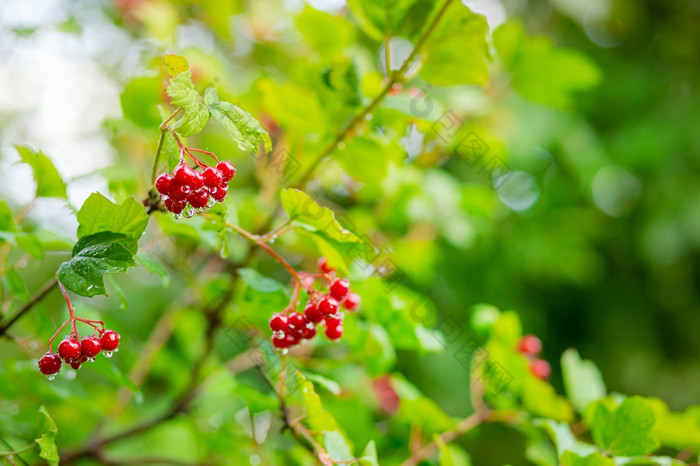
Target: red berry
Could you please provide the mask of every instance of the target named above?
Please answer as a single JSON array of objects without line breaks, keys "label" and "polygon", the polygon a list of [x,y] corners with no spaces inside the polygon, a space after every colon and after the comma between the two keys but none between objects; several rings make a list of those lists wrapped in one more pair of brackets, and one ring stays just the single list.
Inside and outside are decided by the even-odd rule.
[{"label": "red berry", "polygon": [[101,342],[99,338],[92,336],[83,338],[81,344],[81,350],[82,356],[87,358],[91,358],[97,355],[101,351],[102,347]]},{"label": "red berry", "polygon": [[60,356],[50,352],[48,352],[39,359],[38,366],[42,374],[47,375],[51,375],[55,374],[59,372],[62,364]]},{"label": "red berry", "polygon": [[223,175],[221,171],[214,167],[209,167],[204,170],[203,174],[205,185],[209,187],[216,187],[220,186],[223,182]]},{"label": "red berry", "polygon": [[307,324],[305,317],[301,314],[297,312],[294,312],[289,315],[288,320],[289,326],[296,329],[301,329]]},{"label": "red berry", "polygon": [[538,356],[542,349],[542,344],[541,340],[537,337],[533,335],[524,335],[520,340],[517,346],[517,351],[525,355],[534,356]]},{"label": "red berry", "polygon": [[192,190],[189,185],[177,184],[172,189],[170,193],[170,197],[175,201],[182,202],[186,202]]},{"label": "red berry", "polygon": [[269,323],[271,330],[276,331],[286,331],[288,327],[288,319],[286,315],[281,313],[276,313],[270,318]]},{"label": "red berry", "polygon": [[119,334],[111,330],[107,330],[102,334],[101,339],[102,349],[105,351],[113,351],[117,349],[119,345],[120,339]]},{"label": "red berry", "polygon": [[166,209],[175,214],[179,214],[183,211],[186,206],[186,202],[175,201],[171,199],[166,199],[164,202]]},{"label": "red berry", "polygon": [[[179,185],[184,185],[190,186],[197,183],[196,177],[196,172],[185,163],[181,163],[173,170],[172,174]],[[203,179],[201,179],[202,183],[203,185]]]},{"label": "red berry", "polygon": [[326,327],[325,332],[326,337],[331,340],[336,340],[342,337],[343,329],[343,327],[341,323],[340,325],[328,326]]},{"label": "red berry", "polygon": [[200,189],[205,186],[205,180],[202,173],[197,171],[193,171],[193,177],[190,183],[189,182],[190,187],[194,190],[196,190]]},{"label": "red berry", "polygon": [[273,336],[271,339],[272,345],[279,349],[283,349],[288,347],[287,338],[286,340],[286,335],[282,335],[284,336]]},{"label": "red berry", "polygon": [[342,306],[349,311],[355,311],[358,309],[361,302],[361,298],[358,294],[353,292],[349,292],[341,303]]},{"label": "red berry", "polygon": [[336,279],[331,282],[329,289],[329,291],[332,297],[339,301],[343,300],[349,291],[350,285],[349,281],[346,279]]},{"label": "red berry", "polygon": [[226,198],[228,192],[228,188],[225,185],[214,188],[210,188],[210,193],[211,195],[216,201],[221,202]]},{"label": "red berry", "polygon": [[79,370],[84,362],[88,359],[84,358],[80,358],[82,359],[72,361],[70,364],[73,369],[75,370]]},{"label": "red berry", "polygon": [[227,183],[235,176],[236,170],[232,163],[228,161],[222,161],[217,164],[216,168],[222,173],[223,181]]},{"label": "red berry", "polygon": [[335,269],[329,265],[326,258],[322,257],[318,260],[317,265],[318,269],[323,273],[330,273],[334,271],[335,271]]},{"label": "red berry", "polygon": [[325,321],[327,327],[335,327],[342,326],[343,322],[343,321],[342,317],[327,317],[326,316]]},{"label": "red berry", "polygon": [[59,345],[58,350],[58,354],[60,358],[68,362],[77,359],[81,358],[81,343],[74,339],[64,339]]},{"label": "red berry", "polygon": [[330,295],[324,295],[318,302],[317,306],[320,312],[324,315],[332,315],[337,313],[338,309],[338,304],[337,300]]},{"label": "red berry", "polygon": [[309,340],[313,338],[316,334],[317,330],[315,326],[311,325],[307,325],[304,329],[302,335],[303,338]]},{"label": "red berry", "polygon": [[169,196],[172,190],[176,184],[175,179],[171,174],[162,174],[156,179],[155,186],[159,193],[163,195]]},{"label": "red berry", "polygon": [[287,346],[290,347],[296,345],[301,341],[302,337],[302,333],[300,332],[295,332],[293,333],[288,333],[285,338]]},{"label": "red berry", "polygon": [[189,202],[193,207],[198,208],[202,208],[206,206],[209,199],[209,192],[204,189],[200,189],[192,192],[188,198]]},{"label": "red berry", "polygon": [[323,313],[319,310],[317,305],[313,301],[309,301],[306,305],[304,310],[304,314],[306,318],[309,322],[316,323],[320,322],[323,318]]},{"label": "red berry", "polygon": [[531,362],[529,368],[530,372],[536,377],[544,380],[548,379],[551,373],[551,368],[550,364],[546,361],[542,359],[536,359]]}]

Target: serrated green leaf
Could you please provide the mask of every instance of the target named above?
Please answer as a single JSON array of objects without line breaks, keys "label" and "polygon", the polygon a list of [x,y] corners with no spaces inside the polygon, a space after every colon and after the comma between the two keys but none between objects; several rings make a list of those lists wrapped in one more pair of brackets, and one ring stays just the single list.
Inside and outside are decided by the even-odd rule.
[{"label": "serrated green leaf", "polygon": [[649,453],[658,447],[658,443],[651,435],[651,431],[655,423],[654,413],[648,400],[638,396],[626,398],[613,413],[604,403],[599,402],[595,407],[592,429],[593,437],[598,447],[602,450],[613,455],[630,456],[643,455]]},{"label": "serrated green leaf", "polygon": [[582,360],[577,351],[573,349],[568,349],[562,355],[561,359],[564,384],[567,395],[571,402],[578,412],[582,413],[590,403],[606,395],[606,388],[599,370],[592,361]]},{"label": "serrated green leaf", "polygon": [[681,413],[671,412],[665,402],[659,399],[653,398],[649,400],[656,420],[651,433],[653,437],[659,441],[662,445],[676,448],[680,450],[700,446],[700,425],[694,417],[686,413]]},{"label": "serrated green leaf", "polygon": [[341,388],[339,384],[335,381],[314,373],[304,372],[305,378],[309,380],[322,387],[331,393],[336,395],[340,394]]},{"label": "serrated green leaf", "polygon": [[272,293],[286,290],[286,287],[278,281],[262,275],[254,269],[248,268],[240,268],[238,273],[242,280],[249,286],[257,291],[265,293]]},{"label": "serrated green leaf", "polygon": [[312,382],[307,380],[299,371],[296,375],[302,380],[300,385],[302,397],[304,403],[306,415],[305,419],[311,429],[315,431],[332,431],[336,430],[336,425],[335,421],[323,408],[320,397],[315,391]]},{"label": "serrated green leaf", "polygon": [[58,430],[56,425],[44,406],[41,406],[38,411],[43,415],[44,419],[43,433],[34,441],[40,446],[40,452],[39,456],[47,461],[51,466],[58,465],[60,460],[55,440]]},{"label": "serrated green leaf", "polygon": [[354,28],[343,18],[324,12],[315,9],[307,4],[302,11],[295,19],[296,27],[312,48],[318,52],[321,57],[330,60],[336,60],[340,58],[344,55],[344,50],[354,42]]},{"label": "serrated green leaf", "polygon": [[72,259],[62,264],[59,269],[59,280],[70,290],[80,295],[89,297],[106,293],[103,276],[109,273],[122,272],[136,265],[133,256],[137,248],[136,241],[123,234],[108,232],[102,232],[82,237],[74,246]]},{"label": "serrated green leaf", "polygon": [[406,16],[411,8],[416,2],[416,0],[348,0],[348,6],[363,32],[374,39],[379,41],[383,40],[389,31],[393,37],[400,28]]},{"label": "serrated green leaf", "polygon": [[77,232],[78,239],[101,232],[110,232],[123,235],[130,239],[137,240],[141,237],[145,230],[148,222],[148,215],[143,206],[132,198],[128,198],[121,204],[115,204],[99,193],[93,193],[87,198],[77,215],[79,226]]},{"label": "serrated green leaf", "polygon": [[569,425],[565,423],[559,423],[552,420],[545,420],[543,421],[537,421],[536,425],[543,427],[554,441],[557,449],[558,456],[562,457],[566,451],[573,452],[581,456],[586,456],[596,452],[597,450],[593,445],[577,440],[573,434]]},{"label": "serrated green leaf", "polygon": [[239,107],[231,103],[219,100],[218,93],[215,88],[207,88],[205,92],[205,101],[209,109],[216,119],[226,130],[241,150],[257,154],[261,146],[265,153],[270,152],[272,145],[269,134],[255,118],[247,112]]},{"label": "serrated green leaf", "polygon": [[189,136],[200,132],[206,125],[210,117],[210,112],[202,97],[195,89],[191,79],[191,71],[188,70],[179,74],[171,79],[166,92],[172,99],[172,104],[182,108],[184,115],[172,126],[177,132],[183,136]]},{"label": "serrated green leaf", "polygon": [[324,444],[326,451],[333,460],[338,461],[345,461],[352,460],[354,457],[351,449],[342,433],[336,429],[332,431],[323,431]]},{"label": "serrated green leaf", "polygon": [[187,61],[184,57],[178,55],[170,54],[164,54],[162,61],[167,71],[170,76],[175,76],[188,70],[189,70],[189,65]]},{"label": "serrated green leaf", "polygon": [[439,85],[475,84],[484,85],[488,82],[488,64],[489,56],[487,39],[489,28],[486,19],[481,15],[473,13],[461,2],[452,2],[423,48],[424,61],[420,74],[427,81]]},{"label": "serrated green leaf", "polygon": [[582,457],[570,451],[566,451],[562,456],[561,466],[615,466],[616,463],[612,459],[605,457],[598,452],[587,455],[589,456]]},{"label": "serrated green leaf", "polygon": [[60,175],[50,158],[45,155],[42,151],[35,151],[29,147],[20,145],[14,145],[21,158],[22,162],[26,163],[32,167],[37,185],[36,192],[36,197],[51,197],[67,199],[67,194],[66,185]]},{"label": "serrated green leaf", "polygon": [[322,207],[308,195],[302,191],[297,189],[284,189],[281,193],[281,201],[283,207],[291,219],[299,224],[308,228],[313,231],[321,231],[331,238],[342,243],[355,242],[362,242],[357,236],[341,227],[332,211],[326,207]]}]

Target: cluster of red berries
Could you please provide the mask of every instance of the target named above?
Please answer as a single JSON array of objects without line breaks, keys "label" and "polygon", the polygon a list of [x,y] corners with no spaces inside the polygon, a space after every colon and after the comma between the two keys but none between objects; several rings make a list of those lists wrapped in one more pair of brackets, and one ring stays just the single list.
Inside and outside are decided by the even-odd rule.
[{"label": "cluster of red berries", "polygon": [[236,173],[235,167],[228,161],[221,161],[214,167],[202,164],[197,166],[204,169],[200,172],[192,168],[183,160],[175,168],[172,173],[160,175],[156,180],[155,187],[164,200],[165,208],[178,217],[184,214],[187,217],[191,217],[196,211],[201,213],[204,209],[212,206],[216,201],[221,202],[225,199],[228,193],[228,184]]},{"label": "cluster of red berries", "polygon": [[57,354],[51,350],[41,357],[38,363],[40,372],[52,380],[60,370],[62,365],[62,361],[70,365],[73,369],[78,370],[85,361],[94,361],[96,356],[102,351],[107,358],[111,357],[114,352],[118,351],[120,337],[118,333],[111,330],[102,330],[98,336],[89,336],[85,337],[80,340],[72,336],[61,341],[59,345]]},{"label": "cluster of red berries", "polygon": [[[325,334],[328,339],[334,341],[340,339],[343,333],[343,321],[344,315],[341,308],[353,312],[360,306],[360,295],[350,291],[350,283],[348,279],[334,277],[334,269],[328,266],[325,258],[321,258],[318,265],[323,277],[329,282],[328,293],[323,294],[315,290],[310,290],[310,298],[305,307],[303,313],[293,311],[287,314],[283,312],[275,313],[269,321],[270,328],[273,332],[271,339],[273,345],[278,349],[283,351],[298,344],[303,340],[309,340],[315,337],[318,325],[325,325]],[[311,278],[318,277],[314,275],[306,275]]]},{"label": "cluster of red berries", "polygon": [[551,371],[551,366],[546,360],[538,358],[542,350],[542,343],[540,339],[533,335],[524,335],[520,340],[517,346],[517,351],[527,357],[529,361],[529,370],[534,376],[542,380],[546,380],[550,377]]}]

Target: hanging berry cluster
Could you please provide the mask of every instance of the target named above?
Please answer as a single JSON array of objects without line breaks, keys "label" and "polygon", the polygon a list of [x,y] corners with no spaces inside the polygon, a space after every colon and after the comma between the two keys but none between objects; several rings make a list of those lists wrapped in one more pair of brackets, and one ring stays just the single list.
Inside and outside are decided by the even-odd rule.
[{"label": "hanging berry cluster", "polygon": [[[321,258],[318,265],[321,273],[315,274],[299,273],[303,283],[297,283],[289,306],[281,312],[273,314],[268,324],[273,333],[271,339],[273,346],[280,351],[285,352],[303,341],[310,340],[316,336],[318,326],[325,326],[324,333],[329,340],[336,341],[342,337],[344,313],[342,309],[356,311],[360,304],[360,296],[350,290],[350,283],[347,279],[335,277],[335,271],[327,263],[326,258]],[[303,285],[310,298],[305,307],[303,313],[297,312],[299,290]],[[317,279],[327,282],[327,294],[316,290],[313,286]]]},{"label": "hanging berry cluster", "polygon": [[[161,174],[155,181],[155,186],[164,201],[165,208],[179,218],[183,215],[189,219],[195,212],[199,213],[212,206],[216,202],[222,202],[228,194],[228,185],[236,173],[235,167],[228,161],[219,161],[214,153],[198,149],[184,147],[177,138],[176,140],[180,146],[181,161],[170,174]],[[208,166],[192,154],[191,151],[204,153],[212,157],[216,161],[216,166]],[[185,154],[196,163],[194,170],[190,167],[185,158]],[[197,171],[198,167],[202,171]]]},{"label": "hanging berry cluster", "polygon": [[[83,319],[76,317],[70,300],[63,285],[58,282],[68,305],[70,316],[58,329],[49,341],[49,351],[40,358],[38,364],[39,369],[49,380],[53,380],[64,362],[76,370],[80,369],[83,363],[89,361],[94,362],[97,355],[101,352],[107,357],[111,357],[114,352],[118,351],[120,335],[112,330],[106,329],[102,321]],[[53,353],[53,342],[64,327],[70,323],[71,331],[70,336],[62,340],[58,347],[57,353]],[[92,335],[81,338],[77,330],[76,322],[81,322],[92,327],[94,331]]]},{"label": "hanging berry cluster", "polygon": [[543,380],[547,380],[551,373],[551,365],[545,360],[539,358],[542,348],[542,343],[540,339],[533,335],[524,335],[520,340],[517,346],[517,351],[525,356],[529,361],[529,371],[536,377]]}]

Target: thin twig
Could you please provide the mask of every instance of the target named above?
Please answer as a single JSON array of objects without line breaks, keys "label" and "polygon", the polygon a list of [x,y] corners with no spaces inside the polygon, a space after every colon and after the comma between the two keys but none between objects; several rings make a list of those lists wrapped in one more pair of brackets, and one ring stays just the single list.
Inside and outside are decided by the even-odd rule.
[{"label": "thin twig", "polygon": [[57,278],[52,278],[27,302],[22,307],[14,316],[0,327],[0,336],[3,336],[11,326],[32,308],[36,304],[40,301],[51,291],[57,286],[58,282]]}]

